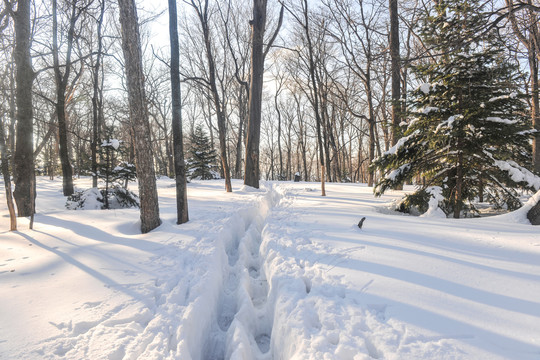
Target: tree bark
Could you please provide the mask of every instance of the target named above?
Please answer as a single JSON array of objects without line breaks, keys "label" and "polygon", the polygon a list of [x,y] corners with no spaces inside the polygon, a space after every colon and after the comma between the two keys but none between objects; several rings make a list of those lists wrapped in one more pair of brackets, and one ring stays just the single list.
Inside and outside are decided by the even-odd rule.
[{"label": "tree bark", "polygon": [[[532,122],[533,128],[537,131],[534,135],[532,142],[533,162],[533,168],[536,173],[540,175],[540,108],[539,95],[538,68],[540,61],[540,31],[538,23],[538,13],[529,8],[528,11],[530,27],[529,44],[527,47],[529,50],[529,59],[531,74],[532,115]],[[531,59],[534,55],[536,59]],[[529,5],[532,2],[529,0]]]},{"label": "tree bark", "polygon": [[16,101],[17,109],[16,114],[17,124],[16,147],[14,157],[14,178],[15,186],[14,197],[16,201],[18,216],[31,216],[34,210],[34,200],[32,188],[35,184],[33,148],[33,112],[32,89],[34,74],[32,67],[30,51],[31,41],[30,14],[31,0],[19,0],[17,10],[14,14],[15,39],[14,58],[16,66]]},{"label": "tree bark", "polygon": [[71,70],[71,55],[75,26],[77,20],[76,9],[76,2],[72,2],[72,9],[68,33],[66,59],[65,70],[64,74],[61,73],[59,61],[58,36],[57,7],[57,0],[52,0],[53,29],[53,53],[54,69],[56,84],[56,93],[57,99],[55,104],[58,123],[59,142],[60,152],[60,156],[63,178],[63,192],[64,196],[72,195],[74,191],[73,182],[73,170],[69,158],[66,115],[65,109],[66,105],[66,90]]},{"label": "tree bark", "polygon": [[135,0],[118,0],[120,13],[120,20],[122,35],[122,45],[125,62],[130,115],[134,138],[135,156],[139,187],[140,207],[141,231],[145,233],[150,231],[160,225],[158,198],[156,184],[151,145],[151,140],[146,97],[144,85],[144,78],[138,21]]},{"label": "tree bark", "polygon": [[244,182],[244,184],[255,188],[259,188],[259,179],[260,175],[259,162],[260,129],[261,123],[263,77],[264,73],[264,64],[263,49],[264,35],[266,23],[266,0],[253,0],[253,18],[251,21],[252,33],[251,40],[252,44],[251,63],[251,79],[249,99],[249,118],[247,126],[247,131]]},{"label": "tree bark", "polygon": [[[375,157],[376,132],[375,125],[376,127],[375,113],[373,103],[373,97],[371,85],[371,65],[369,61],[368,62],[366,73],[365,85],[366,89],[366,95],[368,103],[369,119],[368,118],[369,130],[369,164],[371,164]],[[370,167],[368,170],[368,186],[372,187],[374,183],[374,176],[373,171]]]},{"label": "tree bark", "polygon": [[244,181],[244,184],[255,188],[259,188],[259,179],[260,175],[259,162],[260,130],[261,124],[262,98],[264,67],[265,57],[275,38],[276,37],[282,22],[284,9],[282,6],[278,25],[266,49],[264,49],[264,36],[266,24],[266,20],[267,0],[253,0],[253,17],[250,23],[252,28],[251,43],[252,48],[251,59],[251,68],[249,100],[249,118],[247,128]]},{"label": "tree bark", "polygon": [[[401,136],[400,132],[401,114],[402,107],[401,100],[401,76],[400,53],[399,30],[398,0],[389,0],[390,18],[390,44],[391,66],[392,110],[392,135],[391,144],[395,145]],[[404,185],[400,184],[397,188],[397,190],[402,190]]]},{"label": "tree bark", "polygon": [[100,99],[99,73],[102,54],[102,42],[103,38],[102,33],[102,26],[105,8],[105,0],[101,0],[100,7],[100,15],[97,21],[97,35],[98,47],[96,57],[96,61],[93,67],[93,86],[92,109],[92,137],[91,148],[92,164],[91,162],[92,170],[92,187],[96,188],[98,185],[98,165],[97,158],[100,133],[100,125],[102,121],[100,117],[102,104]]},{"label": "tree bark", "polygon": [[283,173],[283,160],[281,142],[281,130],[282,118],[278,103],[278,98],[281,87],[281,82],[279,85],[278,91],[277,89],[274,99],[275,107],[277,113],[278,119],[277,140],[279,159],[279,177],[281,177],[277,180],[281,180],[284,178]]},{"label": "tree bark", "polygon": [[173,136],[174,158],[174,164],[176,184],[177,224],[186,223],[189,219],[188,211],[187,192],[186,165],[184,159],[181,107],[181,95],[179,65],[179,49],[176,0],[169,0],[169,29],[171,52],[171,66],[170,70],[171,82],[172,106],[172,120]]},{"label": "tree bark", "polygon": [[2,164],[1,169],[2,175],[4,179],[4,184],[6,197],[6,201],[9,213],[10,219],[10,231],[17,231],[17,223],[15,209],[12,195],[11,178],[9,168],[9,162],[7,152],[5,137],[5,130],[2,122],[0,119],[0,160]]},{"label": "tree bark", "polygon": [[[459,150],[457,168],[456,181],[455,198],[454,211],[453,218],[460,218],[461,210],[462,193],[463,181],[463,157],[462,152],[463,151]],[[461,142],[458,139],[458,144]],[[458,145],[460,148],[462,147]]]},{"label": "tree bark", "polygon": [[304,28],[308,50],[308,56],[310,81],[312,86],[314,111],[316,120],[316,127],[318,144],[319,158],[321,173],[320,179],[321,181],[321,196],[326,196],[325,187],[325,167],[324,152],[321,128],[323,126],[320,113],[317,87],[316,74],[312,42],[309,27],[309,23],[308,0],[303,0],[303,9],[304,23],[301,24]]},{"label": "tree bark", "polygon": [[244,87],[240,85],[238,89],[239,91],[239,122],[238,135],[236,147],[235,173],[237,179],[242,179],[242,151],[243,145],[242,139],[243,141],[245,131],[244,130],[244,124],[247,112],[247,108],[245,100],[244,91]]},{"label": "tree bark", "polygon": [[392,111],[392,145],[395,145],[400,136],[399,129],[399,125],[401,121],[400,114],[401,110],[400,95],[401,88],[400,69],[400,54],[399,33],[398,0],[389,0],[390,14],[390,45],[391,65]]}]

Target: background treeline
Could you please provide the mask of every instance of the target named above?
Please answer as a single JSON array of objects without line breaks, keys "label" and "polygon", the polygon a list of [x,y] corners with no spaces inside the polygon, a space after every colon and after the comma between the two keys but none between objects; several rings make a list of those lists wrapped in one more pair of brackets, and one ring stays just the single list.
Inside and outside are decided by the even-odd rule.
[{"label": "background treeline", "polygon": [[[260,178],[265,179],[291,180],[298,171],[304,181],[364,182],[374,186],[382,175],[369,166],[393,146],[401,136],[399,124],[403,122],[409,94],[428,80],[411,71],[414,66],[437,61],[439,49],[425,42],[418,25],[441,1],[419,0],[325,0],[313,2],[305,0],[266,1],[266,30],[264,34],[265,53],[260,134]],[[49,176],[64,175],[64,195],[73,193],[72,176],[94,175],[96,186],[103,140],[120,139],[124,148],[122,160],[133,164],[135,151],[127,94],[127,85],[116,1],[91,0],[4,1],[0,9],[0,91],[2,95],[0,106],[2,148],[16,176],[28,176],[16,170],[16,163],[29,160],[16,154],[16,141],[31,141],[36,172]],[[183,127],[186,157],[190,148],[189,135],[201,126],[220,157],[216,164],[224,177],[227,170],[233,178],[243,178],[246,155],[246,138],[251,80],[253,3],[239,0],[186,0],[178,2]],[[150,124],[151,147],[157,175],[174,176],[171,87],[166,10],[165,2],[159,10],[139,9],[144,76]],[[489,17],[485,30],[495,30],[504,41],[504,60],[516,66],[521,75],[515,78],[515,86],[524,94],[531,125],[538,128],[538,62],[540,58],[539,5],[536,0],[481,1]],[[16,66],[26,66],[17,58],[17,19],[22,11],[30,11],[30,67],[27,75],[33,76],[32,86],[24,92],[16,92]],[[32,97],[33,132],[18,135],[15,112],[22,105],[22,97]],[[532,157],[528,168],[540,171],[537,137],[531,135]],[[28,3],[28,9],[21,8],[22,3]]]}]

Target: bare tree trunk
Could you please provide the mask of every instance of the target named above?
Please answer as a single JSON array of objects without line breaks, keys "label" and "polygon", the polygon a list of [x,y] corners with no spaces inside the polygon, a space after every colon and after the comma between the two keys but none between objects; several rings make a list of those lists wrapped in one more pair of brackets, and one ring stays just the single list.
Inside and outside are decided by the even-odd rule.
[{"label": "bare tree trunk", "polygon": [[[454,211],[453,218],[460,218],[461,208],[462,195],[463,179],[463,156],[461,150],[458,155],[457,174],[456,182],[455,197]],[[459,145],[460,141],[458,139],[458,145],[460,149],[462,147]]]},{"label": "bare tree trunk", "polygon": [[401,87],[400,70],[400,54],[399,33],[398,0],[389,0],[390,16],[390,53],[391,57],[392,91],[392,145],[395,145],[400,136],[399,131],[399,125],[401,121],[400,116],[401,109],[400,96]]},{"label": "bare tree trunk", "polygon": [[184,159],[181,108],[181,96],[179,66],[179,50],[176,0],[169,0],[169,28],[171,52],[171,66],[170,70],[171,78],[172,110],[173,143],[174,145],[174,164],[176,184],[177,222],[177,224],[186,223],[189,219],[188,213],[187,190],[186,167]]},{"label": "bare tree trunk", "polygon": [[259,179],[260,175],[259,162],[260,128],[261,127],[262,95],[264,68],[263,46],[266,21],[266,0],[253,0],[253,17],[251,21],[252,32],[251,39],[252,50],[251,57],[251,80],[249,98],[249,118],[247,126],[246,150],[245,163],[244,184],[255,188],[259,188]]},{"label": "bare tree trunk", "polygon": [[[526,48],[528,52],[528,57],[531,74],[530,73],[531,101],[532,105],[531,114],[533,128],[537,130],[532,139],[533,165],[534,172],[540,173],[540,107],[539,94],[538,67],[540,60],[540,31],[538,25],[538,16],[536,12],[529,8],[528,11],[528,19],[523,23],[518,22],[514,11],[509,11],[508,15],[514,34]],[[513,0],[506,0],[506,4],[509,8],[513,8],[514,4]],[[532,4],[529,0],[528,4]]]},{"label": "bare tree trunk", "polygon": [[242,141],[244,137],[244,123],[246,116],[247,112],[244,99],[244,87],[240,86],[239,88],[239,120],[238,137],[236,147],[235,173],[235,177],[239,180],[242,176]]},{"label": "bare tree trunk", "polygon": [[281,10],[279,22],[275,32],[266,49],[264,49],[264,36],[266,24],[266,16],[267,0],[254,0],[253,5],[253,17],[251,21],[252,30],[251,41],[252,45],[251,66],[251,79],[249,99],[249,120],[247,126],[246,151],[245,161],[244,184],[255,188],[259,188],[259,179],[260,175],[259,162],[260,130],[261,125],[262,95],[265,56],[268,52],[278,32],[282,22],[283,16],[283,6]]},{"label": "bare tree trunk", "polygon": [[[529,46],[529,61],[531,72],[531,83],[532,105],[532,123],[533,127],[536,131],[532,140],[533,164],[533,168],[536,173],[540,173],[540,109],[538,76],[540,59],[540,31],[538,23],[538,13],[529,8],[528,11],[530,25]],[[537,56],[535,60],[531,60],[533,56]],[[527,2],[531,4],[530,0]]]},{"label": "bare tree trunk", "polygon": [[9,168],[9,163],[7,153],[5,137],[5,130],[2,122],[0,119],[0,160],[2,164],[1,170],[4,181],[5,192],[6,196],[6,200],[10,218],[10,231],[17,231],[17,223],[15,209],[12,195],[11,178]]},{"label": "bare tree trunk", "polygon": [[60,156],[63,178],[63,192],[64,196],[72,195],[74,191],[73,184],[73,170],[70,163],[69,156],[67,133],[67,125],[65,108],[66,106],[66,90],[71,70],[71,55],[75,26],[78,16],[76,6],[76,2],[72,2],[72,9],[68,34],[65,70],[64,74],[61,73],[59,60],[58,37],[57,6],[57,0],[52,0],[53,29],[53,49],[54,69],[56,84],[56,95],[57,97],[55,106],[58,122],[59,143],[60,149]]},{"label": "bare tree trunk", "polygon": [[[401,76],[400,54],[399,31],[399,25],[398,0],[389,0],[390,16],[390,44],[391,66],[391,70],[392,78],[391,82],[392,94],[392,137],[391,144],[395,145],[400,137],[400,133],[399,126],[401,122],[401,112],[402,108],[401,101]],[[398,191],[403,189],[403,185],[401,184],[397,186]]]},{"label": "bare tree trunk", "polygon": [[279,159],[279,175],[280,179],[277,180],[282,180],[283,176],[283,159],[281,143],[281,132],[282,118],[278,103],[278,98],[281,87],[282,84],[280,82],[278,90],[276,92],[274,99],[275,108],[278,116],[278,121],[277,140]]},{"label": "bare tree trunk", "polygon": [[141,232],[146,233],[160,225],[158,197],[157,192],[154,167],[151,146],[152,142],[148,116],[147,102],[145,93],[139,30],[135,0],[118,0],[120,13],[120,22],[122,30],[122,45],[125,63],[131,123],[133,129],[136,165],[138,177],[140,204]]},{"label": "bare tree trunk", "polygon": [[102,107],[99,94],[100,89],[99,84],[99,75],[102,52],[102,26],[105,8],[105,0],[101,0],[100,7],[100,15],[97,21],[97,34],[98,48],[96,57],[96,61],[93,67],[93,88],[92,107],[93,113],[91,150],[92,162],[92,187],[96,188],[98,185],[98,174],[97,176],[98,168],[97,155],[98,151],[100,131],[99,132],[101,120],[99,108]]},{"label": "bare tree trunk", "polygon": [[[368,64],[367,76],[366,81],[366,96],[368,101],[369,121],[368,119],[369,127],[369,162],[368,167],[370,163],[371,164],[375,157],[376,136],[375,135],[375,118],[373,104],[373,99],[371,85],[370,68]],[[373,170],[369,169],[368,172],[368,186],[372,187],[374,183],[374,177]]]},{"label": "bare tree trunk", "polygon": [[208,10],[209,2],[206,0],[202,3],[197,3],[193,0],[191,0],[190,4],[196,12],[199,19],[204,39],[208,69],[208,84],[216,112],[218,126],[219,148],[220,157],[222,165],[223,176],[225,179],[225,186],[226,192],[232,192],[231,178],[227,153],[226,130],[226,119],[224,111],[217,86],[215,59],[212,50],[212,44],[209,25]]},{"label": "bare tree trunk", "polygon": [[313,96],[313,103],[316,122],[317,137],[318,143],[319,160],[321,172],[320,176],[321,184],[321,196],[326,196],[325,187],[325,163],[324,156],[325,158],[321,129],[324,125],[322,122],[320,112],[316,76],[313,48],[309,26],[308,0],[303,0],[302,4],[304,21],[297,19],[304,29],[307,43],[308,51],[309,70],[310,80],[312,86]]},{"label": "bare tree trunk", "polygon": [[31,41],[30,16],[31,0],[18,0],[17,11],[13,14],[15,31],[15,47],[13,53],[16,66],[16,101],[17,109],[16,114],[17,124],[16,147],[14,157],[14,174],[15,190],[13,194],[16,201],[18,216],[31,216],[34,209],[34,200],[32,188],[35,184],[34,179],[33,134],[33,113],[32,88],[34,77],[34,73],[32,68],[30,51]]}]

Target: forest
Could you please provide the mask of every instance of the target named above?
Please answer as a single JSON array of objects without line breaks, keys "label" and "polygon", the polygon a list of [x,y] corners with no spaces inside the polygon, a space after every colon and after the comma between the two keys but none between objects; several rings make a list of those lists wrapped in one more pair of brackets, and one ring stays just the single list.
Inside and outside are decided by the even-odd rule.
[{"label": "forest", "polygon": [[539,120],[540,0],[114,0],[3,0],[0,4],[0,188],[0,359],[245,360],[297,359],[504,360],[538,360],[540,352],[540,236],[540,125]]},{"label": "forest", "polygon": [[163,175],[176,179],[179,224],[188,220],[185,182],[202,175],[192,168],[202,150],[207,151],[205,177],[225,179],[225,191],[232,191],[230,179],[244,179],[244,184],[258,188],[260,180],[293,180],[297,175],[302,181],[321,182],[324,197],[326,182],[368,183],[378,195],[406,184],[417,184],[417,191],[407,196],[400,205],[404,212],[428,208],[433,197],[447,216],[462,217],[475,212],[474,202],[489,202],[505,210],[520,208],[519,189],[534,191],[540,188],[538,63],[540,59],[539,4],[532,0],[493,0],[471,1],[449,0],[291,0],[246,2],[235,0],[171,0],[151,6],[145,2],[93,0],[6,0],[1,5],[0,145],[2,152],[2,171],[12,216],[16,213],[11,197],[12,186],[17,216],[31,216],[35,210],[35,175],[62,176],[64,196],[74,196],[73,177],[92,176],[94,189],[110,177],[129,179],[136,174],[118,174],[135,165],[138,181],[143,233],[160,225],[155,178]]}]

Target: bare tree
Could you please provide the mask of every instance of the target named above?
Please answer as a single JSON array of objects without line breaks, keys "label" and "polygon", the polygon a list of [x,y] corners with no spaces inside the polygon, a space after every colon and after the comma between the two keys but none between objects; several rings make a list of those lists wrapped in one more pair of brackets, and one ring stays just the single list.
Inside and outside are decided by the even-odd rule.
[{"label": "bare tree", "polygon": [[15,78],[16,88],[16,114],[17,124],[16,147],[14,157],[14,177],[15,187],[14,196],[17,206],[18,216],[32,216],[35,210],[35,183],[33,147],[33,111],[32,90],[34,75],[32,67],[30,51],[31,45],[31,29],[30,24],[31,0],[17,0],[17,10],[13,14],[15,33],[15,46],[13,55],[16,66],[16,74]]},{"label": "bare tree", "polygon": [[138,176],[140,204],[141,232],[146,233],[160,225],[159,209],[155,175],[151,146],[151,141],[146,98],[144,84],[144,75],[142,65],[142,56],[136,5],[134,0],[119,0],[120,20],[122,32],[122,46],[125,60],[130,116],[134,139],[135,156]]},{"label": "bare tree", "polygon": [[169,0],[169,25],[171,52],[171,65],[170,74],[171,78],[172,112],[173,143],[174,151],[174,164],[176,184],[177,220],[177,224],[185,223],[189,220],[188,211],[186,180],[186,167],[184,159],[182,128],[181,105],[180,80],[179,67],[179,50],[176,0]]},{"label": "bare tree", "polygon": [[4,184],[6,197],[6,201],[10,217],[10,231],[17,231],[17,223],[14,205],[13,200],[11,182],[11,177],[9,169],[8,151],[7,150],[5,136],[4,122],[0,119],[0,160],[2,164],[1,169],[2,175],[4,179]]},{"label": "bare tree", "polygon": [[[249,97],[250,37],[249,28],[246,26],[245,19],[249,14],[243,2],[228,0],[225,11],[218,3],[218,9],[221,16],[224,38],[232,60],[234,77],[237,83],[233,90],[228,92],[234,94],[235,106],[238,118],[236,137],[234,176],[238,179],[242,178],[243,169],[242,158],[244,140],[246,135],[245,131],[249,116]],[[230,60],[225,66],[231,65]]]},{"label": "bare tree", "polygon": [[12,153],[13,148],[9,147],[6,140],[5,120],[12,124],[15,120],[15,104],[14,81],[14,66],[7,61],[11,56],[13,50],[12,46],[4,46],[5,42],[9,43],[13,42],[11,25],[10,10],[9,4],[6,4],[4,8],[0,13],[0,42],[4,51],[2,53],[2,58],[6,60],[6,64],[4,72],[0,74],[2,81],[0,81],[0,94],[5,100],[0,105],[0,153],[1,171],[4,181],[6,200],[10,218],[10,231],[17,231],[17,223],[15,207],[13,199],[12,187],[9,158]]},{"label": "bare tree", "polygon": [[318,94],[314,48],[311,36],[310,19],[310,15],[307,0],[302,0],[301,5],[301,14],[297,15],[294,11],[288,10],[295,19],[302,29],[305,40],[308,53],[308,65],[309,81],[311,85],[310,89],[314,115],[316,120],[316,125],[317,141],[319,156],[321,187],[321,196],[326,196],[325,185],[325,155],[322,134],[323,123]]},{"label": "bare tree", "polygon": [[[56,103],[55,103],[58,126],[60,152],[60,156],[63,178],[63,192],[64,196],[72,195],[74,191],[73,184],[73,170],[69,158],[66,110],[66,92],[72,69],[72,54],[76,23],[81,15],[88,5],[87,3],[80,7],[80,1],[73,1],[70,3],[71,9],[69,20],[69,26],[67,36],[67,46],[65,58],[65,64],[60,65],[58,38],[59,38],[58,27],[57,0],[52,0],[53,39],[52,48],[52,52],[54,65],[53,66],[56,83]],[[76,82],[78,77],[81,75],[82,69],[76,73],[74,81],[72,82]],[[64,74],[60,69],[64,67]]]},{"label": "bare tree", "polygon": [[[513,32],[521,43],[526,48],[527,54],[527,58],[530,71],[531,116],[533,126],[536,130],[532,141],[533,151],[533,168],[535,172],[540,173],[540,111],[539,88],[539,71],[540,53],[539,49],[540,39],[540,30],[538,13],[534,11],[530,6],[519,12],[512,10],[516,7],[516,3],[512,0],[506,0],[506,4],[509,9],[508,15]],[[532,6],[531,0],[524,2],[517,1],[517,3],[525,3]]]},{"label": "bare tree", "polygon": [[389,0],[390,18],[390,49],[391,63],[392,85],[392,145],[394,145],[398,140],[400,136],[399,131],[399,126],[401,119],[400,113],[401,111],[401,79],[400,75],[401,71],[400,58],[399,26],[398,0]]},{"label": "bare tree", "polygon": [[98,187],[98,164],[97,157],[100,132],[100,128],[103,121],[103,95],[102,90],[103,84],[100,85],[100,80],[99,75],[103,52],[103,34],[102,30],[105,11],[105,0],[100,0],[100,11],[99,16],[96,21],[97,27],[97,39],[98,45],[95,62],[92,67],[93,75],[92,81],[93,83],[92,106],[92,138],[91,145],[92,167],[92,187]]},{"label": "bare tree", "polygon": [[207,67],[208,78],[203,80],[199,78],[209,90],[211,94],[217,118],[219,142],[219,150],[223,173],[225,180],[225,188],[227,192],[232,192],[231,178],[227,152],[226,125],[226,120],[225,111],[218,87],[218,82],[216,74],[216,60],[214,56],[213,49],[212,36],[210,31],[209,14],[209,0],[198,1],[194,0],[190,0],[188,3],[194,10],[197,16],[202,32],[204,42]]},{"label": "bare tree", "polygon": [[[374,64],[376,58],[384,55],[384,51],[377,51],[376,45],[377,37],[381,32],[378,28],[380,24],[379,19],[380,13],[379,9],[381,5],[375,2],[368,3],[363,1],[341,0],[333,0],[332,5],[335,29],[331,34],[341,46],[343,56],[348,67],[361,81],[363,85],[367,104],[367,115],[363,115],[369,126],[369,164],[374,160],[377,140],[376,131],[376,105],[374,101],[374,79],[376,75]],[[373,186],[374,178],[373,173],[370,169],[368,177],[368,186]]]},{"label": "bare tree", "polygon": [[262,102],[262,95],[265,58],[277,36],[283,20],[284,6],[281,7],[278,24],[270,40],[264,49],[264,37],[266,25],[267,0],[253,0],[253,17],[250,23],[252,27],[251,44],[252,42],[250,87],[249,102],[249,119],[247,127],[245,168],[244,179],[244,184],[255,188],[259,188],[260,169],[259,168],[259,154]]}]

